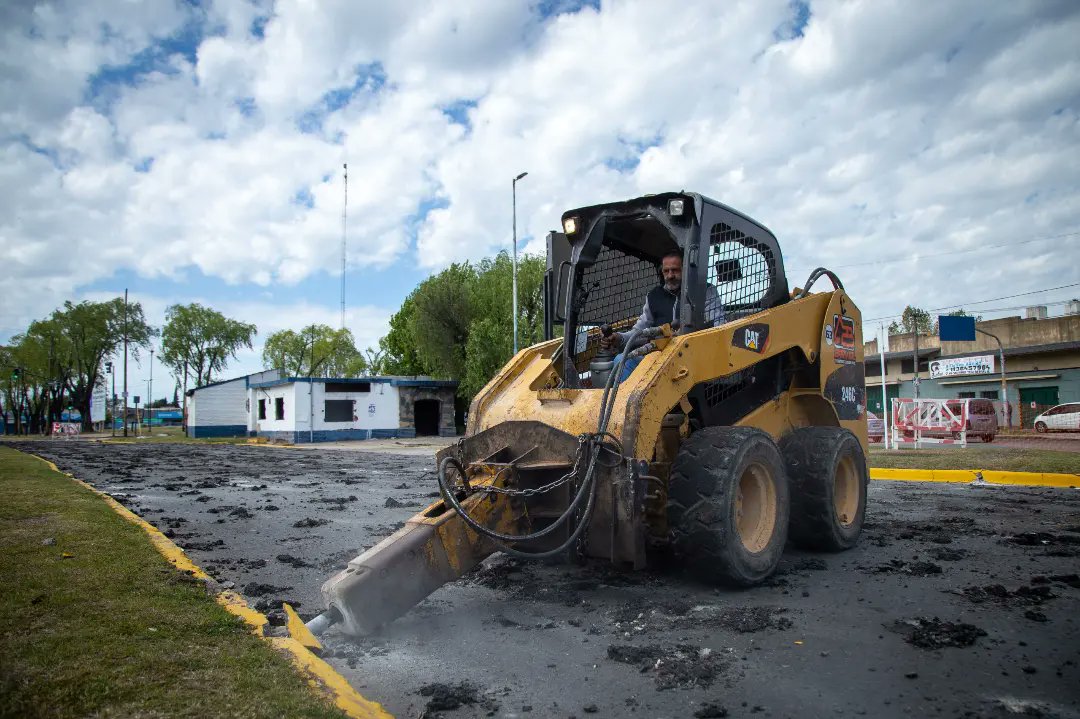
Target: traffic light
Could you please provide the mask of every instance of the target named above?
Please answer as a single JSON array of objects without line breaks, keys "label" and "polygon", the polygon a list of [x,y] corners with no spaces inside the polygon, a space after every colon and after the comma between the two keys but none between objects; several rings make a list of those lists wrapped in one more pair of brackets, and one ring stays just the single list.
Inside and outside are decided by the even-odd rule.
[{"label": "traffic light", "polygon": [[112,373],[113,366],[111,361],[107,361],[105,364],[105,371],[108,375]]},{"label": "traffic light", "polygon": [[11,377],[12,381],[17,382],[21,379],[22,372],[22,368],[16,366],[12,371]]}]

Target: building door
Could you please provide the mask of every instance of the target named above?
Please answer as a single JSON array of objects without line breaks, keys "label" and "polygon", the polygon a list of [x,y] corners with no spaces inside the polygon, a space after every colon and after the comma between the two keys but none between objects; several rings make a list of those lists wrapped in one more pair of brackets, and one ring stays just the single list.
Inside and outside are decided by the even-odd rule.
[{"label": "building door", "polygon": [[414,416],[416,436],[439,436],[439,428],[440,401],[432,399],[425,399],[421,400],[416,400],[414,404]]},{"label": "building door", "polygon": [[1033,428],[1035,417],[1059,403],[1058,394],[1058,387],[1019,387],[1021,419],[1023,428]]}]

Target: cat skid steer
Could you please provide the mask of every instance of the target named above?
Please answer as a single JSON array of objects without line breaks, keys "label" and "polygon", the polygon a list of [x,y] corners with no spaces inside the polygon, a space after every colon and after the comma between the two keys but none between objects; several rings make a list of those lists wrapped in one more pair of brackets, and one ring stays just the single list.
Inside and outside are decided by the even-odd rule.
[{"label": "cat skid steer", "polygon": [[[348,634],[367,634],[404,613],[442,585],[463,575],[492,553],[572,561],[593,557],[638,570],[654,562],[678,561],[700,580],[747,587],[766,580],[775,570],[789,535],[800,546],[834,552],[854,546],[862,528],[867,488],[865,393],[860,313],[833,272],[816,269],[802,287],[790,292],[779,245],[771,231],[742,213],[697,193],[677,192],[576,209],[562,215],[563,233],[550,233],[545,295],[546,341],[519,351],[471,402],[467,435],[436,455],[442,497],[323,585],[327,610],[307,624],[315,634],[336,623]],[[673,251],[682,257],[683,276],[671,323],[631,331],[648,292],[659,285],[661,259]],[[612,330],[628,332],[624,352],[613,359],[599,340]],[[723,321],[714,325],[705,305],[714,290],[722,305]],[[619,382],[626,361],[641,360],[627,378]],[[823,276],[833,285],[824,292],[809,292]]]}]

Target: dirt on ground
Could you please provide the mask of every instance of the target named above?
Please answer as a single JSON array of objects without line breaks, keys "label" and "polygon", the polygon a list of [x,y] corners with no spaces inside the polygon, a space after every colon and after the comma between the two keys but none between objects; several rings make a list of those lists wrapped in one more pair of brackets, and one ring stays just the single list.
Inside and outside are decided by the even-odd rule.
[{"label": "dirt on ground", "polygon": [[[496,556],[443,588],[376,635],[354,640],[333,629],[325,636],[326,658],[363,693],[401,717],[740,717],[872,716],[877,717],[1080,717],[1080,564],[1080,493],[1074,490],[873,482],[863,540],[843,554],[812,554],[789,547],[777,574],[762,587],[732,590],[697,584],[669,567],[631,573],[596,561],[578,567],[536,563]],[[288,601],[307,619],[323,609],[319,588],[326,579],[438,496],[431,456],[226,445],[111,445],[57,440],[20,445],[107,492],[160,528],[218,580],[234,587],[281,625],[281,602]]]}]

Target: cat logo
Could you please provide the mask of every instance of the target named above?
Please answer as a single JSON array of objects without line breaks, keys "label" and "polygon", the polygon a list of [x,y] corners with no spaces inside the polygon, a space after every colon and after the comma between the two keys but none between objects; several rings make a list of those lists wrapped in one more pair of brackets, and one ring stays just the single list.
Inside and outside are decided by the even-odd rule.
[{"label": "cat logo", "polygon": [[769,334],[769,325],[761,323],[754,323],[737,330],[733,333],[732,340],[732,346],[761,354],[765,352],[768,344]]}]

